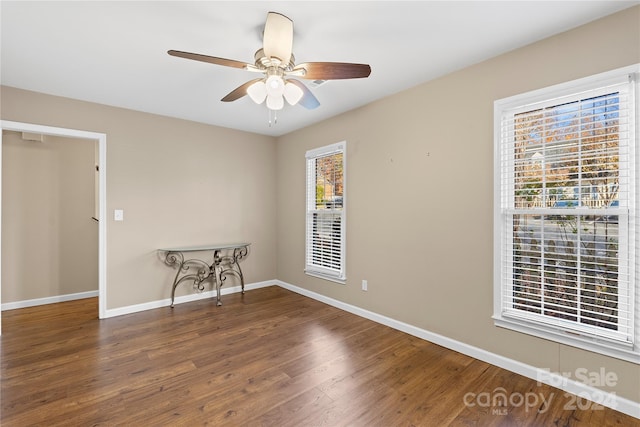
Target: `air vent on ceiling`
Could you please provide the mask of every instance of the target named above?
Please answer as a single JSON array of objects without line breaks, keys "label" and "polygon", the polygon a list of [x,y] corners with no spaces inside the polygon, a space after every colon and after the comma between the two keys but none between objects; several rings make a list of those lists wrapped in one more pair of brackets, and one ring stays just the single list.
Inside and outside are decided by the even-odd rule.
[{"label": "air vent on ceiling", "polygon": [[316,88],[327,83],[329,81],[327,80],[323,80],[317,79],[319,80],[314,80],[310,81],[307,83],[309,87],[314,88]]}]

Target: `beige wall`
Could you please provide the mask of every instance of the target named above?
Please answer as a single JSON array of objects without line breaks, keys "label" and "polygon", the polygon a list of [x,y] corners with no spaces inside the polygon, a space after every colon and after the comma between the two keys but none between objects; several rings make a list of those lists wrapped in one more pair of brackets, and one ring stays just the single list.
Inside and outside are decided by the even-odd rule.
[{"label": "beige wall", "polygon": [[95,142],[90,140],[68,139],[46,136],[42,142],[23,140],[19,132],[4,132],[2,142],[2,251],[2,302],[5,303],[98,290],[98,225],[92,218],[94,214],[94,162]]},{"label": "beige wall", "polygon": [[[614,391],[620,396],[640,402],[640,366],[496,327],[492,323],[493,302],[492,247],[493,236],[493,101],[504,97],[640,62],[640,6],[476,65],[280,138],[277,149],[278,175],[278,279],[530,365],[562,372],[574,372],[579,367],[597,371],[601,366],[618,374],[619,382]],[[304,275],[305,150],[347,140],[347,285],[342,285]],[[368,279],[368,292],[360,291],[362,279]]]},{"label": "beige wall", "polygon": [[[275,138],[186,121],[10,88],[2,87],[1,111],[2,119],[103,133],[107,134],[107,310],[170,298],[170,285],[175,271],[164,265],[156,250],[161,247],[244,241],[251,242],[251,253],[242,264],[247,284],[276,278],[275,189]],[[113,221],[113,209],[124,209],[124,222]],[[186,285],[178,289],[177,296],[193,292]]]}]

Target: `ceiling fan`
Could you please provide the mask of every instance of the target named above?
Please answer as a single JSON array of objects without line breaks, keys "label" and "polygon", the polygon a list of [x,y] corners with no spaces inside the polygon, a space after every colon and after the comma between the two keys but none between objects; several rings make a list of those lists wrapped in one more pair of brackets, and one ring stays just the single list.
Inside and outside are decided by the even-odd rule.
[{"label": "ceiling fan", "polygon": [[293,42],[293,21],[280,13],[268,12],[263,35],[263,47],[255,53],[255,65],[239,61],[200,54],[173,50],[169,50],[168,54],[173,56],[241,69],[261,74],[261,77],[248,81],[230,92],[220,101],[227,102],[234,101],[248,95],[255,103],[260,104],[266,100],[267,109],[276,111],[283,108],[285,99],[290,105],[299,104],[308,109],[314,109],[320,105],[319,101],[303,83],[293,77],[312,80],[327,80],[365,78],[369,76],[371,72],[370,66],[366,64],[343,63],[333,62],[309,62],[296,65],[294,56],[292,52]]}]

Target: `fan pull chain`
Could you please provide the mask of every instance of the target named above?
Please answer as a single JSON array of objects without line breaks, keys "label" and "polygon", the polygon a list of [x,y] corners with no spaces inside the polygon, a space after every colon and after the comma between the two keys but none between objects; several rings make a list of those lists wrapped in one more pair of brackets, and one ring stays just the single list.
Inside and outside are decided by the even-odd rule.
[{"label": "fan pull chain", "polygon": [[277,123],[277,111],[276,111],[269,109],[268,110],[269,117],[268,124],[269,122],[269,127],[272,127],[272,125],[276,125]]}]

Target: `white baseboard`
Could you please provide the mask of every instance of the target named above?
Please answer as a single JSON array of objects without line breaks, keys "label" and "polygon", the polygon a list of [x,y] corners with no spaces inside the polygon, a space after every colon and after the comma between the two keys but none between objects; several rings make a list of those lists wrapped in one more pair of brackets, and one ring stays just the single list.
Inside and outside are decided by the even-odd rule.
[{"label": "white baseboard", "polygon": [[640,403],[633,401],[571,379],[551,374],[547,371],[514,360],[414,326],[325,296],[290,284],[279,280],[274,280],[278,286],[365,318],[461,353],[474,358],[560,389],[567,392],[640,419]]},{"label": "white baseboard", "polygon": [[42,305],[87,298],[98,297],[98,290],[90,291],[71,294],[62,295],[26,300],[13,302],[3,303],[0,308],[1,311],[17,309],[35,306]]},{"label": "white baseboard", "polygon": [[[112,309],[107,309],[106,314],[104,318],[114,317],[143,311],[162,307],[171,306],[171,298],[166,299]],[[216,290],[202,292],[181,296],[175,297],[174,305],[190,302],[203,299],[216,298]],[[245,284],[245,291],[271,286],[275,285],[276,281],[266,281],[247,284]],[[221,296],[241,292],[241,285],[230,287],[221,287]]]}]

